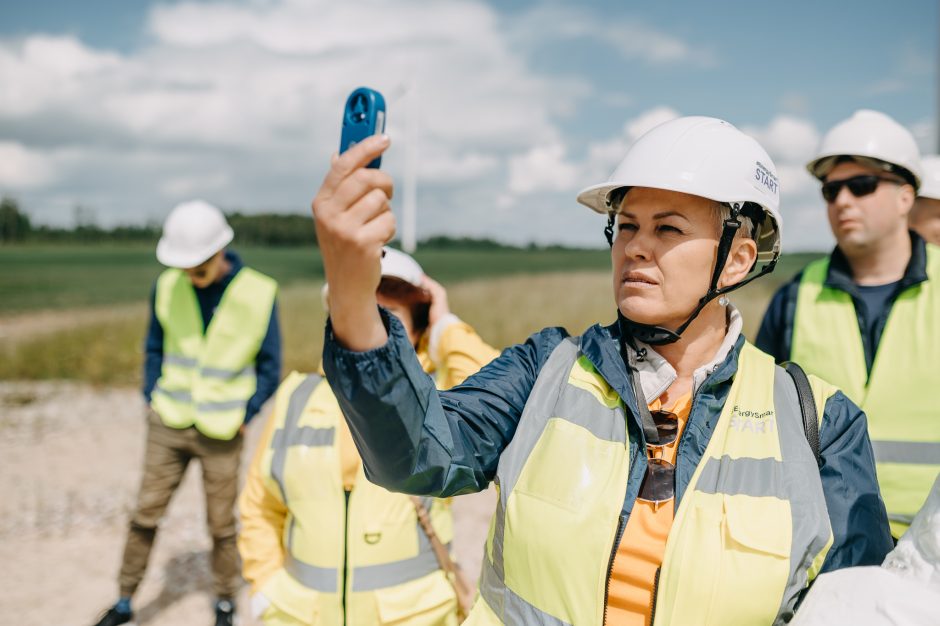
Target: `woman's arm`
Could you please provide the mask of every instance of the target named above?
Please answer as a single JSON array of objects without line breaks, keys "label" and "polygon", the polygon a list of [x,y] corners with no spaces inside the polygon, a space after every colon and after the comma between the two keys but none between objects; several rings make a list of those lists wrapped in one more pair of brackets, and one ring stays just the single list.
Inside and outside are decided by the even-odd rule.
[{"label": "woman's arm", "polygon": [[384,310],[379,311],[390,339],[384,346],[364,352],[345,350],[333,335],[331,323],[327,324],[324,348],[324,367],[327,378],[342,408],[362,458],[367,478],[388,489],[412,494],[444,497],[483,490],[495,474],[499,456],[512,437],[538,373],[552,351],[567,334],[561,328],[546,329],[534,335],[525,343],[511,347],[461,385],[449,391],[438,392],[433,381],[423,370],[400,322]]}]

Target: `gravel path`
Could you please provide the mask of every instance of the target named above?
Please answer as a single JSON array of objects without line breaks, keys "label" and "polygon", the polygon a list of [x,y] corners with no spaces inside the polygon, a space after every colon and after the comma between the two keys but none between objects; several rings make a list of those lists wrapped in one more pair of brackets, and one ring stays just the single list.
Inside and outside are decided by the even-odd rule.
[{"label": "gravel path", "polygon": [[[0,382],[0,586],[0,626],[52,625],[81,626],[93,623],[98,613],[114,600],[126,525],[135,498],[140,474],[145,431],[143,403],[136,390],[92,387],[68,382],[17,383]],[[198,465],[192,466],[163,520],[148,572],[134,599],[139,623],[157,626],[212,624],[208,551],[209,547]],[[456,550],[465,568],[474,580],[479,572],[482,547],[495,500],[493,490],[453,501],[457,525]],[[262,428],[261,421],[256,420],[249,430],[243,472]],[[247,591],[238,600],[247,609]]]}]

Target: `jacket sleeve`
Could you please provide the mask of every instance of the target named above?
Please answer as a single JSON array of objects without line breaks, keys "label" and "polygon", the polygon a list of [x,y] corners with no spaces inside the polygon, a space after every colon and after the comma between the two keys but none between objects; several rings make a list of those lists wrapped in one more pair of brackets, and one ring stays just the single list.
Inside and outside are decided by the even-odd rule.
[{"label": "jacket sleeve", "polygon": [[802,272],[778,290],[772,298],[765,313],[754,344],[764,352],[774,357],[775,362],[780,363],[789,360],[792,344],[793,327],[799,284],[802,276]]},{"label": "jacket sleeve", "polygon": [[485,343],[472,327],[455,316],[451,316],[444,327],[438,333],[436,328],[432,329],[432,336],[429,348],[431,358],[442,375],[438,381],[440,388],[449,389],[460,384],[482,367],[494,359],[499,354],[497,350]]},{"label": "jacket sleeve", "polygon": [[281,341],[278,317],[278,305],[275,299],[269,320],[269,325],[255,361],[257,382],[256,391],[249,400],[246,407],[245,423],[247,424],[260,410],[265,401],[274,393],[280,381],[282,359],[281,350]]},{"label": "jacket sleeve", "polygon": [[[282,540],[287,510],[279,494],[270,492],[263,481],[261,465],[264,453],[271,445],[275,421],[272,414],[268,418],[249,467],[245,484],[238,501],[241,527],[237,537],[238,548],[242,558],[243,576],[251,585],[252,593],[256,593],[273,573],[282,567],[284,558]],[[297,383],[290,384],[292,379],[287,379],[282,387],[285,391],[285,401],[289,395],[286,388],[290,386],[290,392]]]},{"label": "jacket sleeve", "polygon": [[529,338],[527,342],[509,348],[461,385],[449,391],[438,392],[432,380],[422,369],[414,350],[399,321],[382,308],[381,315],[389,334],[387,345],[367,352],[354,352],[344,349],[334,337],[328,319],[324,344],[324,371],[344,413],[363,460],[365,472],[369,480],[390,490],[418,495],[444,497],[483,490],[495,475],[499,456],[512,437],[539,370],[554,348],[567,334],[561,329],[546,329]]},{"label": "jacket sleeve", "polygon": [[162,372],[162,368],[164,344],[164,332],[161,324],[156,315],[155,308],[155,302],[156,284],[154,284],[150,298],[150,320],[144,348],[145,352],[143,386],[142,391],[145,401],[150,404],[153,390]]},{"label": "jacket sleeve", "polygon": [[820,449],[822,465],[820,472],[834,540],[821,571],[825,572],[853,566],[880,565],[893,546],[885,507],[881,497],[877,480],[874,457],[867,429],[867,420],[863,411],[839,391],[826,401],[824,416],[820,431]]}]

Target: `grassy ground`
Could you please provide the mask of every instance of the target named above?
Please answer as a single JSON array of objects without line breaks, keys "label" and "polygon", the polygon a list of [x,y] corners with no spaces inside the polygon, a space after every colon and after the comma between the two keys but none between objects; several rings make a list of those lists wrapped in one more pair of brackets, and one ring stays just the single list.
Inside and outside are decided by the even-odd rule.
[{"label": "grassy ground", "polygon": [[[473,325],[493,346],[504,347],[522,340],[545,326],[563,326],[577,334],[593,323],[614,320],[607,252],[547,251],[446,252],[437,251],[418,255],[427,271],[448,285],[452,310]],[[137,385],[140,380],[143,338],[146,330],[147,309],[140,305],[102,308],[99,316],[85,314],[80,323],[56,331],[0,345],[0,380],[76,379],[100,384]],[[85,288],[65,287],[58,294],[48,284],[31,284],[22,297],[36,307],[62,307],[66,316],[71,301],[87,304],[114,304],[131,300],[125,291],[130,290],[138,303],[147,292],[133,276],[144,276],[146,286],[159,269],[140,248],[64,254],[48,252],[58,263],[51,263],[36,248],[29,250],[0,250],[1,301],[21,295],[12,291],[6,260],[17,256],[42,261],[23,265],[19,271],[33,275],[36,282],[42,274],[50,284],[62,285],[62,275],[71,277]],[[263,250],[245,249],[245,261],[277,277],[286,284],[281,293],[281,321],[283,332],[285,373],[293,369],[310,371],[318,365],[325,316],[319,298],[320,281],[310,277],[322,271],[315,251],[294,249]],[[776,287],[797,272],[812,256],[786,256],[772,275],[757,281],[732,297],[746,317],[745,332],[752,338],[769,299]],[[108,274],[108,279],[95,279],[95,265]],[[42,292],[54,294],[50,301],[39,296]],[[15,308],[4,306],[7,315]]]},{"label": "grassy ground", "polygon": [[[72,245],[32,245],[0,247],[0,315],[47,309],[65,309],[135,302],[146,299],[153,282],[161,270],[152,246],[136,245]],[[421,251],[416,256],[428,273],[445,282],[516,273],[607,268],[608,254],[601,250],[519,250],[515,249],[484,251],[454,249]],[[243,247],[237,249],[246,263],[274,277],[284,286],[303,281],[323,280],[322,264],[317,248],[277,247]]]}]

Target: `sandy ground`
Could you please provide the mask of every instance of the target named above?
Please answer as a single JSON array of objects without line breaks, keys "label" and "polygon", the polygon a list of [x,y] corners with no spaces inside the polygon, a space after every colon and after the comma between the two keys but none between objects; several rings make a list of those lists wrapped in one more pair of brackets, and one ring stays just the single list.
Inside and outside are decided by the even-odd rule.
[{"label": "sandy ground", "polygon": [[[92,625],[100,611],[113,602],[128,516],[134,502],[140,475],[145,428],[142,400],[134,389],[102,389],[66,382],[22,383],[0,382],[0,565],[0,626],[57,625]],[[208,551],[211,544],[207,533],[198,464],[192,466],[172,502],[162,523],[147,575],[134,599],[139,623],[156,626],[212,624]],[[458,498],[453,502],[457,523],[456,552],[473,580],[479,573],[482,546],[495,499],[493,491]],[[243,471],[262,427],[258,419],[250,427]],[[243,623],[248,625],[247,590],[239,598]]]}]

